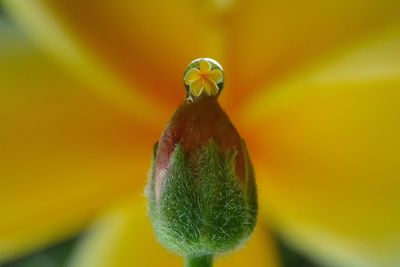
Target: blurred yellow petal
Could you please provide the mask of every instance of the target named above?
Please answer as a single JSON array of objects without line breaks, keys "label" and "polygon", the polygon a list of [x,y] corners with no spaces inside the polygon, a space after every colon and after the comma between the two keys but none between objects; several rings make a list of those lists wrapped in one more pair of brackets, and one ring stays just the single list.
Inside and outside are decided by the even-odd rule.
[{"label": "blurred yellow petal", "polygon": [[203,81],[204,89],[207,93],[209,95],[216,95],[218,93],[219,89],[217,85],[213,80],[206,78],[204,78]]},{"label": "blurred yellow petal", "polygon": [[201,77],[200,71],[196,68],[191,68],[185,75],[184,80],[186,85],[189,85],[194,82],[200,79]]},{"label": "blurred yellow petal", "polygon": [[383,0],[367,0],[363,1],[353,0],[325,1],[273,1],[245,0],[236,2],[225,16],[223,21],[223,25],[227,35],[227,49],[225,72],[228,78],[226,86],[230,88],[223,94],[228,94],[235,103],[241,102],[255,90],[265,89],[264,85],[273,83],[291,73],[300,67],[316,60],[338,46],[355,41],[396,20],[400,21],[400,1]]},{"label": "blurred yellow petal", "polygon": [[138,88],[137,83],[128,83],[119,77],[100,61],[95,52],[78,39],[70,36],[70,31],[66,25],[58,21],[48,10],[44,9],[43,4],[39,1],[31,1],[27,5],[25,1],[2,1],[5,9],[16,16],[14,18],[19,20],[20,24],[29,28],[28,34],[32,36],[43,44],[44,51],[60,61],[60,57],[71,74],[73,74],[83,82],[87,83],[87,88],[92,90],[97,93],[106,100],[115,105],[120,109],[142,117],[147,116],[147,120],[152,121],[159,121],[168,119],[162,114],[167,114],[166,110],[145,97],[146,96],[134,88]]},{"label": "blurred yellow petal", "polygon": [[198,96],[202,93],[203,89],[203,79],[200,79],[194,82],[190,85],[190,93],[195,96],[197,97]]},{"label": "blurred yellow petal", "polygon": [[[68,61],[69,54],[64,51],[69,49],[66,44],[76,46],[80,56],[89,56],[94,63],[89,68],[101,66],[105,70],[119,77],[141,93],[152,97],[154,102],[171,105],[171,103],[178,104],[184,95],[181,78],[179,74],[192,59],[204,55],[215,58],[220,59],[219,35],[209,21],[205,12],[199,12],[199,4],[195,1],[177,0],[172,4],[167,1],[101,1],[91,2],[75,0],[31,0],[28,5],[24,0],[5,1],[5,6],[18,21],[46,46],[52,48],[53,52]],[[55,28],[59,28],[54,35]]]},{"label": "blurred yellow petal", "polygon": [[199,65],[200,72],[203,74],[208,72],[210,71],[212,67],[211,63],[206,60],[200,60]]},{"label": "blurred yellow petal", "polygon": [[210,70],[207,74],[206,72],[205,77],[206,77],[212,80],[217,84],[223,81],[223,75],[221,71],[222,70],[216,69],[212,69],[214,70]]},{"label": "blurred yellow petal", "polygon": [[[69,265],[71,267],[115,267],[146,266],[150,267],[157,266],[183,266],[183,258],[169,252],[156,241],[154,235],[149,219],[146,214],[146,207],[145,200],[142,198],[139,200],[126,201],[113,208],[98,221],[79,245]],[[215,267],[221,267],[251,266],[254,267],[274,267],[279,266],[278,258],[275,245],[268,232],[259,225],[256,229],[253,237],[242,250],[223,257],[217,260]]]},{"label": "blurred yellow petal", "polygon": [[268,205],[268,213],[278,229],[301,249],[334,265],[341,266],[400,266],[400,215],[399,211],[400,191],[400,26],[380,35],[372,35],[369,40],[338,50],[330,57],[294,76],[286,82],[257,95],[250,101],[245,114],[241,121],[247,132],[250,150],[256,158],[255,163],[262,196]]},{"label": "blurred yellow petal", "polygon": [[106,204],[125,194],[141,191],[146,179],[145,175],[153,142],[158,136],[157,121],[148,123],[145,116],[142,120],[133,120],[130,113],[124,113],[90,92],[91,89],[86,87],[69,76],[49,59],[31,47],[28,41],[15,33],[15,29],[7,28],[0,23],[0,163],[0,262],[65,238],[81,230],[98,212]]}]

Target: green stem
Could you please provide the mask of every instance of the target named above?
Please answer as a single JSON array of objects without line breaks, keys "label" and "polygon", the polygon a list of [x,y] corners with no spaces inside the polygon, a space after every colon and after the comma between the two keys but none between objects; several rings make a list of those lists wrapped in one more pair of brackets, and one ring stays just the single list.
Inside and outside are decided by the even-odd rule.
[{"label": "green stem", "polygon": [[211,255],[205,255],[201,256],[187,256],[185,259],[185,267],[212,267],[213,261],[213,256]]}]

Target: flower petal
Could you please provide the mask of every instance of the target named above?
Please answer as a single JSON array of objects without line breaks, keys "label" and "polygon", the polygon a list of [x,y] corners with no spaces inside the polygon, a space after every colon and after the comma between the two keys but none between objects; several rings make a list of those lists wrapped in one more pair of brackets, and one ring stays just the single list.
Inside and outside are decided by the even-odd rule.
[{"label": "flower petal", "polygon": [[276,0],[272,1],[247,0],[238,2],[228,10],[223,22],[227,36],[227,60],[224,72],[229,79],[229,89],[224,92],[230,99],[235,107],[258,89],[264,89],[266,84],[273,84],[293,72],[298,68],[313,62],[333,49],[343,46],[358,40],[400,19],[400,1],[380,0],[372,0],[360,1],[356,0],[324,1],[303,1],[295,3]]},{"label": "flower petal", "polygon": [[[32,35],[43,44],[46,52],[56,56],[59,61],[60,57],[73,75],[88,84],[88,89],[92,89],[102,97],[119,108],[141,116],[148,114],[154,114],[150,111],[157,109],[162,111],[158,114],[168,114],[169,111],[145,97],[145,94],[138,89],[138,83],[128,83],[122,79],[112,71],[110,71],[110,65],[106,66],[100,62],[98,58],[92,51],[70,36],[70,32],[66,29],[65,25],[52,16],[51,12],[45,9],[42,2],[34,0],[28,5],[22,1],[3,1],[4,7],[8,9],[10,13],[15,13],[15,17],[18,17],[20,23],[26,26],[30,29],[29,34]],[[147,118],[150,121],[158,118]]]},{"label": "flower petal", "polygon": [[206,60],[200,60],[199,65],[200,71],[203,75],[204,74],[210,71],[212,67],[211,63]]},{"label": "flower petal", "polygon": [[200,79],[196,81],[191,84],[190,85],[190,93],[194,96],[200,96],[203,90],[203,79]]},{"label": "flower petal", "polygon": [[210,79],[204,78],[203,81],[204,89],[208,95],[216,95],[218,93],[219,89],[215,82],[214,81]]},{"label": "flower petal", "polygon": [[[190,60],[203,55],[216,58],[220,57],[220,47],[216,45],[221,38],[216,28],[212,26],[207,12],[199,12],[199,5],[197,1],[175,0],[173,4],[173,12],[167,12],[171,7],[171,3],[162,0],[152,1],[126,1],[122,0],[110,1],[83,2],[78,0],[31,0],[28,6],[24,0],[6,0],[4,5],[12,16],[20,22],[43,45],[66,62],[70,64],[71,46],[75,52],[73,58],[79,61],[85,59],[84,71],[78,68],[78,72],[90,75],[89,79],[98,77],[93,71],[94,67],[99,68],[108,75],[121,79],[139,93],[147,96],[156,104],[171,107],[178,105],[183,96],[181,73]],[[166,91],[162,88],[172,88]]]},{"label": "flower petal", "polygon": [[[169,252],[156,241],[146,211],[144,200],[137,200],[127,201],[112,209],[94,225],[78,248],[69,265],[71,267],[105,267],[152,266],[183,266],[183,258]],[[238,266],[248,266],[261,267],[268,266],[272,267],[279,266],[277,254],[275,245],[268,232],[259,225],[256,229],[253,237],[243,249],[230,255],[217,260],[215,266],[218,267],[229,266],[233,267]]]},{"label": "flower petal", "polygon": [[206,77],[210,79],[216,83],[217,84],[223,81],[223,75],[221,71],[222,70],[216,69],[212,69],[214,70],[211,70],[205,74],[204,73],[205,77]]},{"label": "flower petal", "polygon": [[339,266],[399,266],[400,220],[399,206],[400,200],[400,125],[399,121],[400,115],[400,26],[380,35],[373,35],[370,40],[336,51],[335,56],[326,59],[294,76],[289,80],[259,94],[249,103],[248,110],[241,122],[247,133],[249,148],[255,158],[255,166],[261,191],[260,195],[265,196],[270,218],[287,238],[310,254]]},{"label": "flower petal", "polygon": [[201,75],[199,70],[196,68],[192,68],[185,74],[184,79],[186,85],[189,85],[198,80],[201,79]]},{"label": "flower petal", "polygon": [[132,119],[131,114],[117,109],[102,99],[92,94],[91,90],[68,75],[48,58],[34,49],[28,41],[15,33],[15,29],[5,26],[0,23],[0,148],[0,262],[41,247],[74,234],[82,229],[105,205],[119,197],[139,191],[143,188],[153,140],[157,139],[159,131],[156,120],[147,124],[145,118],[141,121]]}]

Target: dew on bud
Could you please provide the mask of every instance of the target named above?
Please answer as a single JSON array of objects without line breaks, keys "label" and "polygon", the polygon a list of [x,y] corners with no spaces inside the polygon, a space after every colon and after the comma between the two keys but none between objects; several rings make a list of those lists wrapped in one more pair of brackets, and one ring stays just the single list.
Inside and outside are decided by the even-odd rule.
[{"label": "dew on bud", "polygon": [[212,59],[208,58],[200,58],[192,61],[186,68],[184,74],[184,83],[187,93],[187,99],[194,100],[204,95],[207,96],[218,96],[223,89],[224,81],[224,76],[222,66],[216,61]]},{"label": "dew on bud", "polygon": [[184,82],[187,92],[187,98],[191,101],[183,101],[167,125],[158,143],[154,148],[153,163],[149,176],[147,191],[149,202],[149,214],[158,240],[169,249],[181,255],[188,257],[196,256],[219,255],[234,249],[244,243],[249,237],[255,225],[257,214],[257,195],[253,168],[244,142],[227,115],[222,109],[217,99],[223,87],[224,79],[222,68],[215,60],[204,58],[193,60],[184,72]]}]

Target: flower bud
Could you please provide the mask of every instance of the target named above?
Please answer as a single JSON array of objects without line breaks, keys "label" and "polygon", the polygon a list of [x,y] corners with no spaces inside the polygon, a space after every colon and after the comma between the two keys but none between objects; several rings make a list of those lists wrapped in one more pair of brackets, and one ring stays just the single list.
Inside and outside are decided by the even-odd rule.
[{"label": "flower bud", "polygon": [[218,94],[199,94],[181,104],[168,124],[154,150],[153,162],[147,188],[147,193],[149,201],[149,212],[156,235],[159,241],[173,251],[184,256],[221,254],[235,248],[248,239],[255,225],[257,213],[257,196],[253,169],[244,142],[217,101]]}]

